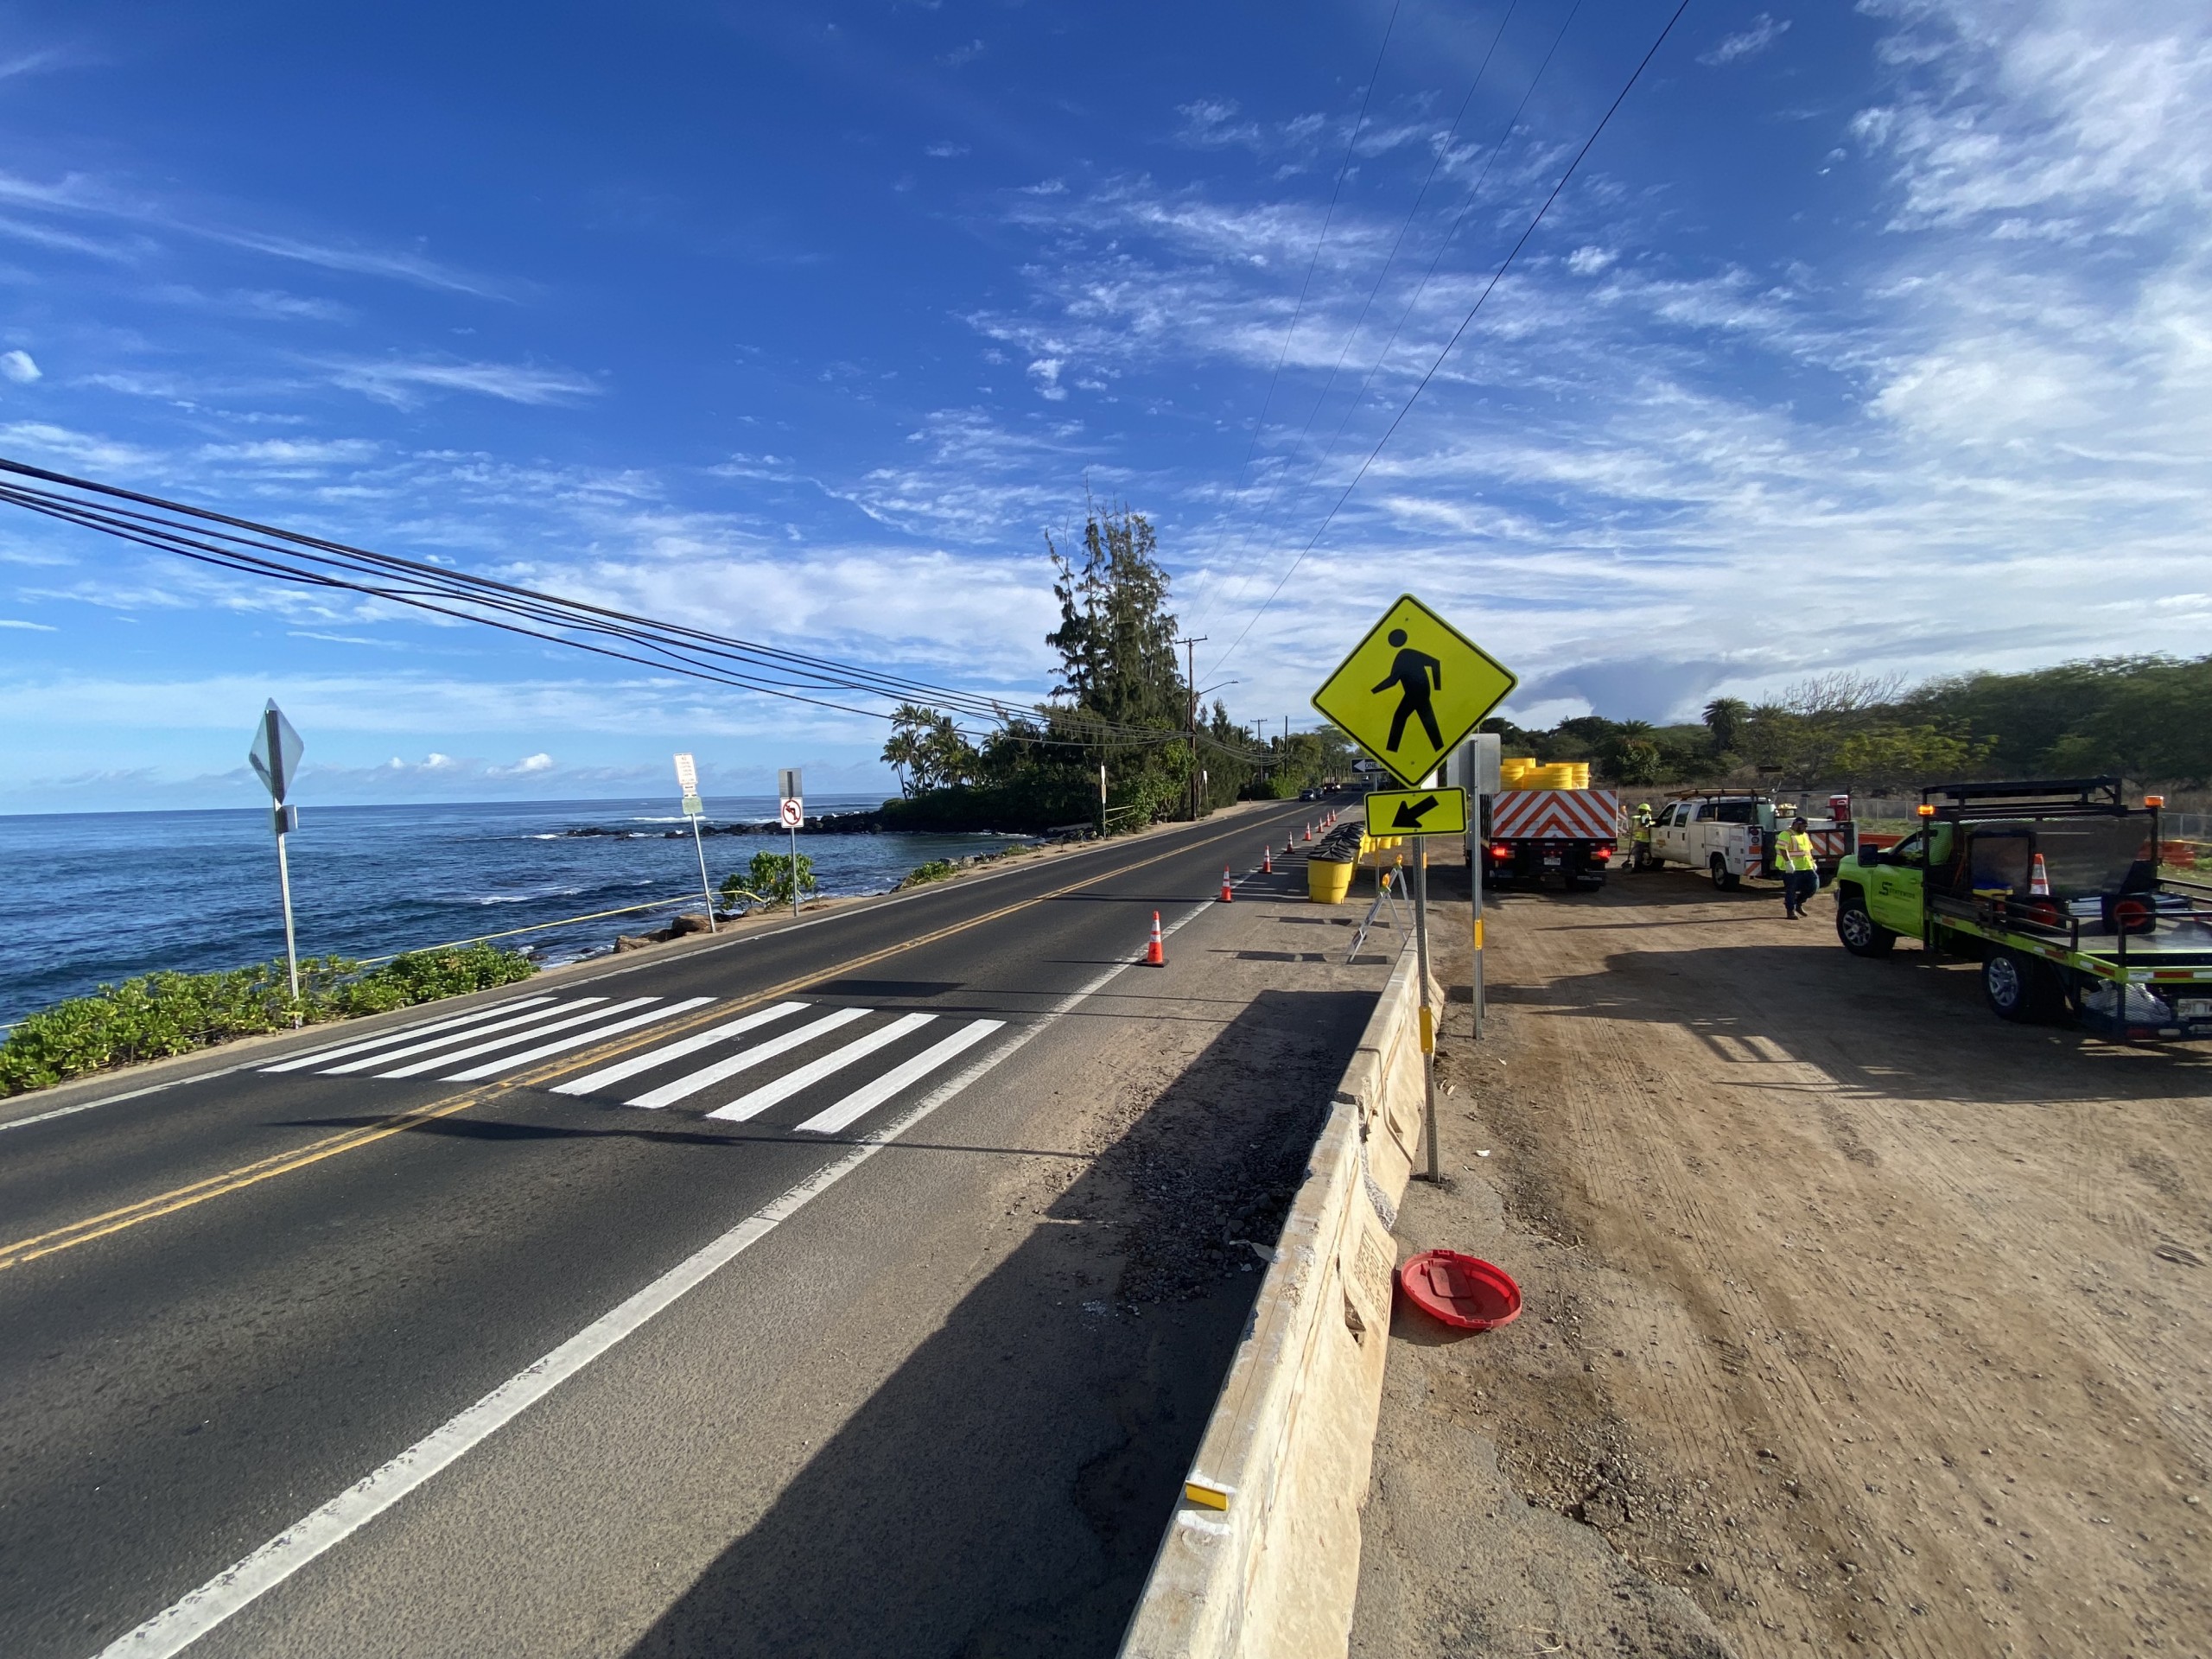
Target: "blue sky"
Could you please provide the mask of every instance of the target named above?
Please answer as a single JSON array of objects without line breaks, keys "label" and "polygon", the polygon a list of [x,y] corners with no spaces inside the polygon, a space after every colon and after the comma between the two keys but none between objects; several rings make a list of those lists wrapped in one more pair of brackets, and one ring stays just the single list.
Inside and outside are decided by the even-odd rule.
[{"label": "blue sky", "polygon": [[[70,3],[0,13],[0,454],[606,602],[1022,698],[1044,690],[1052,609],[1042,538],[1079,518],[1085,486],[1154,518],[1200,663],[1237,718],[1281,721],[1398,590],[1427,596],[1522,674],[1517,716],[1670,716],[1833,670],[1922,676],[2136,650],[2203,651],[2212,620],[2212,28],[2201,4],[1908,0],[1796,8],[1700,0],[1281,597],[1261,608],[1673,9],[1652,0],[1082,7],[965,3],[496,8]],[[0,810],[246,803],[244,748],[263,697],[277,696],[308,740],[306,802],[657,791],[677,747],[699,753],[709,793],[763,792],[776,765],[804,764],[817,791],[887,785],[872,724],[654,678],[571,653],[238,581],[15,514],[0,515]]]}]

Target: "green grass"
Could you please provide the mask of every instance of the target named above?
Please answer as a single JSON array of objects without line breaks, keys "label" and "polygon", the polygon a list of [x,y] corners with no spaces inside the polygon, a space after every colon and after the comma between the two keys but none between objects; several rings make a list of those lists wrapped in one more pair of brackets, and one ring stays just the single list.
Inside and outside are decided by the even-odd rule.
[{"label": "green grass", "polygon": [[27,1016],[0,1046],[0,1098],[100,1071],[191,1052],[242,1037],[382,1012],[525,979],[537,970],[523,955],[481,944],[407,954],[372,969],[341,957],[311,958],[300,963],[300,999],[293,1002],[283,961],[217,973],[159,972],[111,985]]}]

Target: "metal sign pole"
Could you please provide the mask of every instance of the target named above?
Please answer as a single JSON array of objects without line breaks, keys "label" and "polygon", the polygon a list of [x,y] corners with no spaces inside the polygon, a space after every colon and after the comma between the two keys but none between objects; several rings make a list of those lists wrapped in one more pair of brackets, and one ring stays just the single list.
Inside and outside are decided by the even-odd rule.
[{"label": "metal sign pole", "polygon": [[698,815],[690,815],[691,826],[694,831],[695,849],[697,853],[702,890],[710,935],[715,934],[718,931],[715,925],[713,896],[703,855],[703,848],[700,828],[700,820]]},{"label": "metal sign pole", "polygon": [[797,824],[790,826],[789,836],[790,855],[790,876],[792,890],[791,901],[795,918],[800,915],[798,857],[797,850]]},{"label": "metal sign pole", "polygon": [[1415,836],[1418,849],[1414,870],[1414,913],[1418,970],[1420,975],[1420,1031],[1425,1099],[1425,1136],[1427,1143],[1427,1178],[1432,1184],[1440,1180],[1439,1140],[1433,1071],[1434,1016],[1429,1001],[1430,973],[1427,924],[1427,836]]},{"label": "metal sign pole", "polygon": [[300,995],[293,908],[289,878],[284,808],[281,804],[275,809],[277,828],[276,836],[291,1001],[296,1005],[300,1001]]}]

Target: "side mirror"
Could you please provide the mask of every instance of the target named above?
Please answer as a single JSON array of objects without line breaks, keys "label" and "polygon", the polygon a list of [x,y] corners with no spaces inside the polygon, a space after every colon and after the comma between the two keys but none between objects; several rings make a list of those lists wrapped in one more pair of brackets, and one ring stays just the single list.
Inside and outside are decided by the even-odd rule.
[{"label": "side mirror", "polygon": [[1885,850],[1879,847],[1862,846],[1857,849],[1857,858],[1862,868],[1870,868],[1888,862]]}]

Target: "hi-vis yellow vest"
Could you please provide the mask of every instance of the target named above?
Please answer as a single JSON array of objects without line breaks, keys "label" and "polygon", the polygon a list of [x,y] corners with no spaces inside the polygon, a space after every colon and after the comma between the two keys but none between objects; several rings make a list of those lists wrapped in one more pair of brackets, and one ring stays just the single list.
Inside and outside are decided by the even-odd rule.
[{"label": "hi-vis yellow vest", "polygon": [[1783,831],[1777,836],[1777,861],[1781,869],[1798,873],[1812,871],[1816,868],[1812,841],[1808,833],[1801,831]]}]

